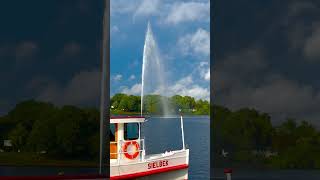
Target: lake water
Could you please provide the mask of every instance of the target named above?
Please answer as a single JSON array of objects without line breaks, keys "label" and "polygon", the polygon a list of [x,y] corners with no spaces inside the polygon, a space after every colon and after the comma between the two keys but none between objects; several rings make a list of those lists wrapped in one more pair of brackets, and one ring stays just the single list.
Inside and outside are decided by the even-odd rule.
[{"label": "lake water", "polygon": [[[260,170],[254,169],[256,170],[248,169],[234,169],[234,171],[232,177],[233,180],[320,180],[320,171],[318,170]],[[213,179],[220,180],[224,179],[223,169],[215,169],[216,174],[215,172]]]},{"label": "lake water", "polygon": [[[185,141],[186,146],[190,149],[190,154],[189,179],[199,180],[204,179],[209,179],[209,156],[210,152],[209,147],[210,140],[209,125],[209,117],[184,117]],[[149,118],[147,122],[143,124],[142,134],[145,138],[146,154],[161,153],[167,150],[176,150],[182,148],[182,144],[180,124],[180,117],[170,118],[162,118],[158,117],[156,118]],[[83,174],[91,174],[99,171],[95,168],[79,168],[35,167],[0,167],[0,176],[24,175],[56,175],[60,172],[70,175]]]},{"label": "lake water", "polygon": [[64,172],[64,174],[69,175],[77,175],[96,174],[99,170],[96,168],[80,168],[60,167],[14,167],[0,166],[0,176],[48,176],[52,175],[53,176],[58,175],[59,172]]},{"label": "lake water", "polygon": [[[190,149],[189,165],[189,179],[196,180],[209,179],[210,150],[210,122],[209,117],[202,117],[185,117],[184,121],[185,141],[186,147]],[[182,149],[182,142],[180,124],[180,117],[172,118],[161,118],[151,118],[144,124],[143,129],[143,136],[145,136],[146,154],[151,154],[164,152],[167,150],[173,150]]]},{"label": "lake water", "polygon": [[[189,179],[196,180],[209,179],[209,165],[210,145],[209,130],[210,122],[208,117],[185,117],[184,120],[185,138],[185,142],[190,150],[190,156]],[[145,138],[146,152],[147,154],[160,153],[169,150],[181,149],[182,145],[180,123],[180,118],[162,118],[158,117],[156,118],[150,118],[143,126],[142,134]],[[244,169],[234,169],[232,177],[233,180],[281,180],[285,179],[298,180],[320,180],[320,170],[266,170]],[[92,174],[98,172],[98,168],[79,168],[35,167],[0,167],[0,176],[25,175],[56,175],[62,171],[69,175],[86,174]],[[215,169],[214,179],[219,180],[224,179],[223,169]]]}]

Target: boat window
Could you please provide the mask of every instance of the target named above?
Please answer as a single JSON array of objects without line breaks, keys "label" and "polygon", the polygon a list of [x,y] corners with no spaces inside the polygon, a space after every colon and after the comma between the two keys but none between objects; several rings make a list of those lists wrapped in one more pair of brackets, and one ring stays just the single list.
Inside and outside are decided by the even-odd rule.
[{"label": "boat window", "polygon": [[139,138],[139,127],[138,123],[128,123],[124,124],[124,139],[127,140],[134,140]]},{"label": "boat window", "polygon": [[111,141],[115,141],[115,128],[116,130],[115,124],[110,124],[110,138],[109,136],[110,140]]}]

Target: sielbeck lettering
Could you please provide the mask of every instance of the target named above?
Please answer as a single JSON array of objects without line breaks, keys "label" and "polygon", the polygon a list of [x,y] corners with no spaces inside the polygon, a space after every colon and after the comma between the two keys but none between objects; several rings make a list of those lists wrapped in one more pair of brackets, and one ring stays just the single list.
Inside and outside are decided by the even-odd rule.
[{"label": "sielbeck lettering", "polygon": [[148,169],[158,168],[168,166],[168,160],[162,160],[160,161],[159,161],[148,163]]}]

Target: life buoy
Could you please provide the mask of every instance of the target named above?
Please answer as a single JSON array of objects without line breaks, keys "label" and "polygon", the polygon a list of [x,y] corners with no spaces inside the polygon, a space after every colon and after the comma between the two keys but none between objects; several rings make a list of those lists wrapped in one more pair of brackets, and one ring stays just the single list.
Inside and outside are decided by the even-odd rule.
[{"label": "life buoy", "polygon": [[[140,150],[139,144],[135,141],[130,141],[126,142],[123,146],[123,151],[126,158],[131,159],[135,159],[139,154],[139,148]],[[135,147],[135,150],[132,152],[128,152],[128,147],[131,145]]]}]

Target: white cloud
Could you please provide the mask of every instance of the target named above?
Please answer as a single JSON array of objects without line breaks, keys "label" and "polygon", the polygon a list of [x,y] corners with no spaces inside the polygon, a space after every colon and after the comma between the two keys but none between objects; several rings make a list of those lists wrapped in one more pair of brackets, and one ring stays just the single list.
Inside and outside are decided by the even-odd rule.
[{"label": "white cloud", "polygon": [[178,45],[182,52],[183,53],[187,55],[194,53],[198,55],[209,56],[210,52],[210,33],[207,31],[201,28],[199,28],[196,32],[192,34],[188,34],[182,37],[178,40]]},{"label": "white cloud", "polygon": [[114,25],[111,27],[111,33],[113,34],[119,32],[119,30],[118,26]]},{"label": "white cloud", "polygon": [[[204,99],[209,101],[210,97],[210,92],[209,87],[207,88],[202,87],[194,82],[191,75],[188,76],[183,78],[170,85],[166,88],[166,96],[180,95],[185,96],[190,96],[195,98],[196,99]],[[122,93],[136,95],[140,95],[141,91],[141,84],[139,83],[140,84],[135,84],[131,87],[129,87],[125,86],[120,88]],[[153,92],[152,94],[161,94],[158,89],[158,91]]]},{"label": "white cloud", "polygon": [[210,69],[208,69],[206,73],[204,75],[204,79],[208,81],[210,80]]},{"label": "white cloud", "polygon": [[129,80],[134,80],[136,78],[135,75],[131,75],[129,78]]},{"label": "white cloud", "polygon": [[122,93],[134,95],[139,95],[141,92],[141,84],[134,84],[131,88],[125,87],[123,87],[122,92]]},{"label": "white cloud", "polygon": [[199,66],[199,69],[201,78],[202,78],[207,81],[210,81],[210,70],[209,63],[204,61],[205,62],[201,62]]},{"label": "white cloud", "polygon": [[259,109],[263,109],[265,111],[272,113],[294,113],[301,112],[305,110],[309,110],[316,106],[314,103],[316,99],[315,97],[315,93],[312,87],[304,84],[300,84],[294,81],[289,80],[282,77],[277,77],[275,78],[271,78],[262,86],[251,91],[251,96],[252,104]]},{"label": "white cloud", "polygon": [[209,1],[207,2],[182,2],[173,4],[166,18],[165,17],[165,22],[169,24],[178,24],[183,22],[194,21],[198,21],[209,20],[210,16],[210,8]]},{"label": "white cloud", "polygon": [[257,86],[244,85],[240,86],[233,86],[231,91],[226,91],[225,93],[216,95],[216,102],[222,105],[226,105],[233,110],[245,107],[255,108],[256,109],[264,112],[269,113],[273,116],[290,117],[301,118],[306,119],[307,117],[305,113],[308,112],[317,112],[317,108],[319,103],[320,103],[319,92],[315,91],[312,86],[305,84],[301,84],[297,82],[287,79],[279,75],[273,75],[269,74],[261,84]]},{"label": "white cloud", "polygon": [[120,74],[115,75],[112,79],[115,81],[119,81],[123,79],[121,78],[124,77]]},{"label": "white cloud", "polygon": [[18,44],[15,51],[15,55],[17,59],[21,59],[25,58],[30,57],[35,54],[38,50],[38,46],[35,42],[29,41],[24,41],[26,42],[22,42]]},{"label": "white cloud", "polygon": [[58,84],[52,82],[47,84],[45,88],[39,93],[38,99],[52,102],[59,105],[63,105],[67,104],[78,105],[96,103],[99,98],[100,92],[100,72],[97,70],[93,70],[91,71],[84,71],[80,72],[73,77],[64,87]]},{"label": "white cloud", "polygon": [[159,0],[143,0],[137,9],[134,13],[134,16],[145,16],[154,15],[158,13],[160,2]]},{"label": "white cloud", "polygon": [[131,13],[135,11],[137,9],[139,1],[135,0],[134,1],[130,0],[111,0],[110,3],[110,10],[111,16],[117,15],[118,14],[122,14]]},{"label": "white cloud", "polygon": [[176,95],[189,96],[193,97],[197,99],[202,99],[209,100],[210,98],[210,91],[208,88],[204,88],[196,84],[195,83],[190,75],[179,80],[171,86],[168,88],[169,96]]},{"label": "white cloud", "polygon": [[306,40],[304,51],[306,56],[307,56],[308,60],[313,60],[311,61],[319,60],[320,56],[320,26],[318,26],[314,31],[310,37]]},{"label": "white cloud", "polygon": [[173,3],[173,1],[167,0],[168,1],[162,0],[111,0],[111,16],[124,15],[124,14],[128,15],[134,19],[136,17],[140,17],[157,16],[160,23],[169,24],[177,24],[185,22],[189,22],[204,21],[209,22],[210,18],[210,1],[196,1],[182,2],[184,1]]}]

